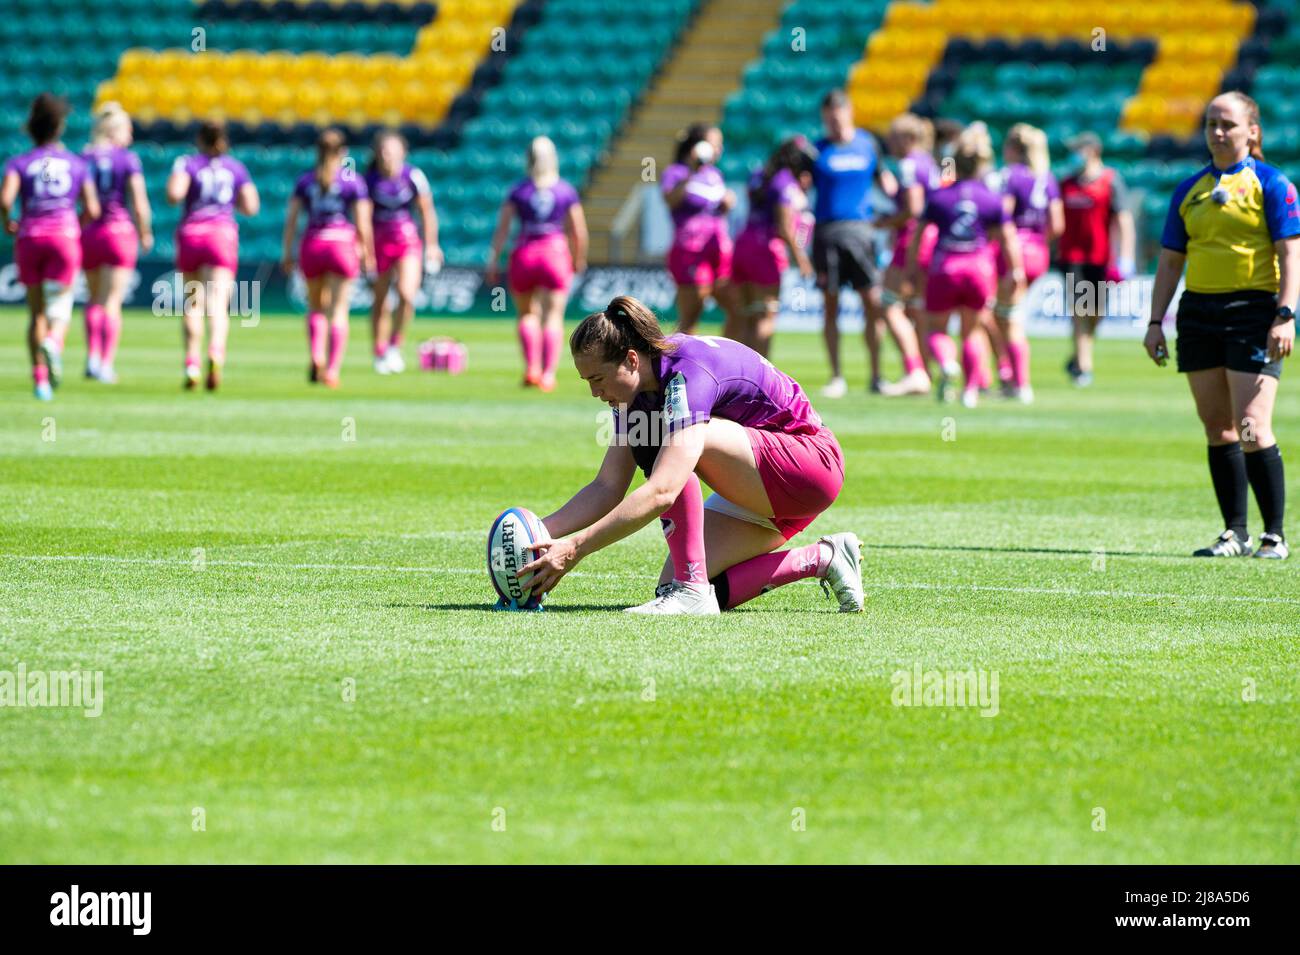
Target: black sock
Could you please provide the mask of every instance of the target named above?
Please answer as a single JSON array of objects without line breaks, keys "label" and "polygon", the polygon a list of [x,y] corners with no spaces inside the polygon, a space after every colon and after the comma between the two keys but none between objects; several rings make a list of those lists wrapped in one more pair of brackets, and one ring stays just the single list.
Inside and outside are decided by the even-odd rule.
[{"label": "black sock", "polygon": [[730,597],[729,582],[726,571],[724,571],[715,577],[711,578],[709,582],[715,587],[715,593],[719,607],[723,610],[729,609],[728,605]]},{"label": "black sock", "polygon": [[1244,542],[1247,538],[1247,471],[1244,454],[1240,442],[1226,445],[1208,447],[1208,462],[1214,488],[1226,528],[1234,531],[1239,539]]},{"label": "black sock", "polygon": [[1283,523],[1285,504],[1285,485],[1283,463],[1279,448],[1274,446],[1244,454],[1245,470],[1265,524],[1265,533],[1283,536]]}]

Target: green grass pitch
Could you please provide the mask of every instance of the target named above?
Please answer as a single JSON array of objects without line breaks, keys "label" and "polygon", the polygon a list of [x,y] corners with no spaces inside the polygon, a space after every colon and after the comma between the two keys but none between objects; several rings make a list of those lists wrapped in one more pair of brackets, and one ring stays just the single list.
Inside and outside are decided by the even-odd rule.
[{"label": "green grass pitch", "polygon": [[[579,565],[539,615],[490,613],[483,540],[493,516],[512,503],[548,513],[594,474],[599,406],[567,365],[555,395],[521,392],[513,326],[501,321],[419,322],[467,341],[471,368],[464,376],[375,377],[359,320],[339,393],[308,387],[301,319],[274,318],[233,330],[226,388],[217,396],[181,393],[177,324],[145,313],[128,314],[117,388],[82,381],[80,329],[68,344],[69,379],[51,405],[31,399],[21,315],[6,309],[0,329],[0,670],[103,670],[105,703],[98,719],[71,708],[0,708],[0,862],[997,862],[1170,863],[1297,862],[1300,595],[1295,562],[1195,561],[1185,556],[1220,530],[1189,395],[1176,374],[1150,366],[1135,342],[1103,342],[1093,389],[1073,391],[1060,371],[1065,342],[1035,342],[1036,406],[989,402],[975,410],[865,396],[860,345],[846,341],[856,391],[842,402],[815,402],[845,448],[849,478],[839,502],[797,541],[851,528],[865,540],[866,615],[837,615],[812,581],[791,586],[714,620],[635,620],[617,611],[649,597],[665,548],[654,525]],[[894,706],[895,672],[983,669],[1000,680],[996,717],[965,706]],[[780,335],[773,358],[816,392],[826,375],[817,337]],[[1300,389],[1285,379],[1276,425],[1284,451],[1300,445]]]}]

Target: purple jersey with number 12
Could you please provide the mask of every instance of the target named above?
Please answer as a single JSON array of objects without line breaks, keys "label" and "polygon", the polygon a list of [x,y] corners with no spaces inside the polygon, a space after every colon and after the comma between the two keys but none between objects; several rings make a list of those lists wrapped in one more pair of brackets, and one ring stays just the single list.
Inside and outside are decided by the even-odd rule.
[{"label": "purple jersey with number 12", "polygon": [[181,224],[222,220],[234,223],[234,204],[239,191],[251,178],[243,164],[229,155],[211,156],[196,154],[177,158],[172,172],[183,172],[189,176],[190,184],[185,198]]}]

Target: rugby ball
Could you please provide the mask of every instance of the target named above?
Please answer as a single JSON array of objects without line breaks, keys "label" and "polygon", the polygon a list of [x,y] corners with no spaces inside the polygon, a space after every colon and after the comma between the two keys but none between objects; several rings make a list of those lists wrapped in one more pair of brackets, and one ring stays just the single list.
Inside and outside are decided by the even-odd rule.
[{"label": "rugby ball", "polygon": [[488,536],[487,557],[489,576],[500,601],[499,605],[514,610],[531,610],[539,607],[545,595],[532,596],[528,587],[520,583],[519,570],[540,555],[528,548],[536,541],[547,539],[549,535],[540,519],[530,510],[520,507],[512,507],[500,514],[493,523]]}]

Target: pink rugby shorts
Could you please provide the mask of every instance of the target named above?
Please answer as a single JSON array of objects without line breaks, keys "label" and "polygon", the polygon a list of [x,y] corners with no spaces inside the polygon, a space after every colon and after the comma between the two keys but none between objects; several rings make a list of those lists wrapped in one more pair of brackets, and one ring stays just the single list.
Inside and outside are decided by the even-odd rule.
[{"label": "pink rugby shorts", "polygon": [[238,263],[238,230],[234,223],[223,219],[184,223],[178,229],[176,235],[176,268],[182,272],[193,272],[204,266],[218,267],[234,271]]},{"label": "pink rugby shorts", "polygon": [[958,308],[985,309],[996,294],[996,270],[991,247],[987,246],[975,252],[936,254],[931,264],[925,291],[925,308],[931,312],[948,313]]},{"label": "pink rugby shorts", "polygon": [[92,270],[104,266],[119,268],[132,268],[136,265],[138,252],[138,235],[133,222],[128,219],[101,220],[89,223],[83,230],[81,237],[82,265],[85,270]]},{"label": "pink rugby shorts", "polygon": [[522,242],[515,247],[510,257],[507,275],[508,285],[513,292],[526,294],[541,288],[562,292],[568,291],[573,275],[573,263],[567,239],[563,233],[554,233]]},{"label": "pink rugby shorts", "polygon": [[344,228],[332,228],[304,233],[299,250],[299,264],[305,278],[314,279],[328,273],[351,279],[357,278],[360,271],[356,232],[351,226]]},{"label": "pink rugby shorts", "polygon": [[813,434],[798,434],[747,428],[758,471],[774,513],[773,522],[787,540],[799,533],[834,502],[842,488],[845,476],[843,454],[834,435],[828,428],[823,427]]},{"label": "pink rugby shorts", "polygon": [[55,229],[34,231],[17,237],[14,252],[20,282],[26,286],[38,286],[45,281],[52,281],[67,286],[72,284],[81,265],[82,252],[79,237],[79,230],[75,224]]}]

